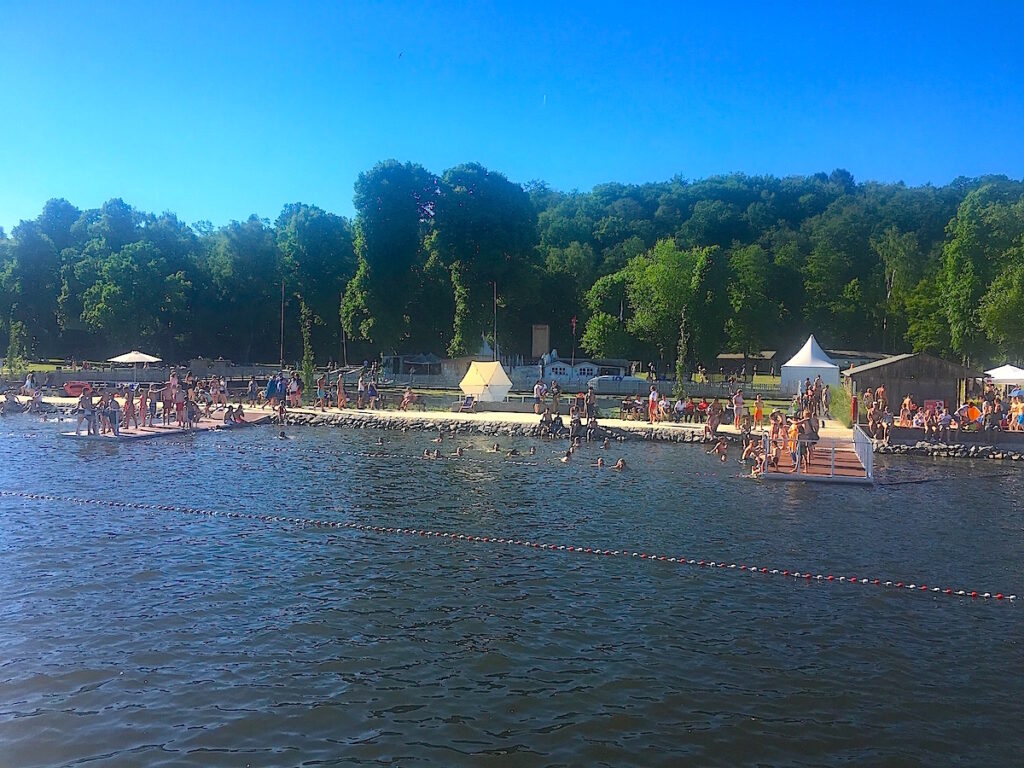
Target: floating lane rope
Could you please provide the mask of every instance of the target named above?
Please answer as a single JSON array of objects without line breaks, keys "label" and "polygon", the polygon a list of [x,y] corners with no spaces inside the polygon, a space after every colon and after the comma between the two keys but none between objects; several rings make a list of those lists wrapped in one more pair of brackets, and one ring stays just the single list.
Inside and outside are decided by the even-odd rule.
[{"label": "floating lane rope", "polygon": [[156,504],[146,504],[5,490],[0,490],[0,497],[17,498],[40,501],[52,501],[93,506],[150,511],[161,511],[200,516],[221,517],[290,524],[331,529],[345,529],[378,534],[391,534],[465,542],[519,547],[550,552],[560,552],[606,557],[620,557],[686,566],[714,569],[740,574],[782,577],[807,582],[827,584],[843,583],[851,585],[887,588],[907,592],[942,594],[947,596],[1013,602],[1018,598],[1015,594],[941,587],[898,581],[852,576],[839,576],[795,570],[770,568],[715,560],[660,555],[628,550],[616,550],[570,545],[559,545],[523,539],[475,535],[426,529],[373,525],[353,522],[333,521],[257,513],[235,512]]}]

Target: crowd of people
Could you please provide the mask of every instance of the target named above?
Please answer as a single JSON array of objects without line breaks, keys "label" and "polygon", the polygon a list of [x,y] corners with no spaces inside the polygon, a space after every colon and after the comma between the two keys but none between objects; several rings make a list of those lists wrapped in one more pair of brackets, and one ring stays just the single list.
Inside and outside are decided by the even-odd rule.
[{"label": "crowd of people", "polygon": [[[227,383],[223,378],[213,377],[198,379],[189,372],[181,373],[173,368],[167,382],[145,386],[129,385],[102,389],[94,393],[91,388],[85,389],[79,397],[75,411],[77,418],[75,434],[80,435],[84,424],[87,435],[111,434],[118,438],[122,429],[140,429],[156,427],[158,422],[163,427],[176,427],[188,430],[194,429],[202,419],[221,421],[224,427],[247,423],[241,395],[233,406],[229,404]],[[223,416],[214,416],[214,412],[223,410]]]},{"label": "crowd of people", "polygon": [[1024,431],[1024,393],[1017,389],[1001,394],[992,381],[986,381],[980,398],[968,398],[953,411],[942,401],[928,400],[920,403],[913,393],[907,393],[896,410],[890,403],[884,385],[866,389],[861,397],[861,407],[866,416],[866,432],[875,439],[889,443],[894,427],[921,429],[925,440],[950,444],[955,433],[974,431],[987,432],[1003,431],[1010,432]]}]

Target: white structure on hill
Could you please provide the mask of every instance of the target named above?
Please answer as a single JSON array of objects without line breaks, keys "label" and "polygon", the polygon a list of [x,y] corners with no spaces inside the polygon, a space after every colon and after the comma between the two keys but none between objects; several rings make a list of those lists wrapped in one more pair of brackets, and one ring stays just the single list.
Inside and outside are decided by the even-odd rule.
[{"label": "white structure on hill", "polygon": [[800,383],[808,378],[813,382],[818,375],[823,382],[831,387],[839,386],[840,369],[819,346],[812,334],[801,349],[787,362],[781,368],[781,388],[784,393],[792,395],[798,391]]}]

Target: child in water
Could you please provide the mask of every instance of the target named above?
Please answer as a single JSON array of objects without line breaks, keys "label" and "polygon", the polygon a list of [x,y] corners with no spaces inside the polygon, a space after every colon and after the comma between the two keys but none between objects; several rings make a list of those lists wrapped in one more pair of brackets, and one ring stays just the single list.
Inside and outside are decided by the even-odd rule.
[{"label": "child in water", "polygon": [[728,442],[724,437],[720,437],[714,447],[706,453],[709,455],[717,454],[723,463],[727,461]]}]

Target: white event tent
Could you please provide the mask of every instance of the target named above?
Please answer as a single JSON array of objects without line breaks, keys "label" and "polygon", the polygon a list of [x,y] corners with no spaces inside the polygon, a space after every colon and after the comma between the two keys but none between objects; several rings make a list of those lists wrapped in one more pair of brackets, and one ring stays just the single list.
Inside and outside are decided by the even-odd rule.
[{"label": "white event tent", "polygon": [[1014,365],[1008,364],[986,371],[986,375],[990,377],[994,383],[1001,384],[1015,384],[1024,386],[1024,370]]},{"label": "white event tent", "polygon": [[817,376],[821,377],[823,383],[827,384],[831,387],[838,387],[840,372],[838,367],[819,346],[812,334],[801,349],[787,362],[781,368],[781,388],[784,393],[794,394],[798,391],[800,383],[807,377],[813,382]]},{"label": "white event tent", "polygon": [[474,361],[460,383],[460,387],[466,395],[472,395],[477,401],[486,402],[502,402],[506,397],[513,384],[499,362],[480,362]]}]

